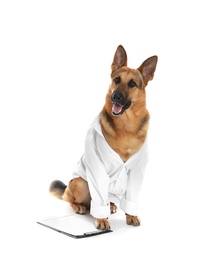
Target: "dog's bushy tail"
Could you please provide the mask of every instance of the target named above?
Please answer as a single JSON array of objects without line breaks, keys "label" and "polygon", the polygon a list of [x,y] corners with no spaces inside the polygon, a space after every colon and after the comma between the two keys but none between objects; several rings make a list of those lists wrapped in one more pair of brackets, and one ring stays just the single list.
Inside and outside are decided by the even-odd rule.
[{"label": "dog's bushy tail", "polygon": [[50,194],[54,196],[59,199],[62,199],[62,197],[64,193],[67,186],[62,182],[58,180],[54,180],[50,185],[49,190]]}]

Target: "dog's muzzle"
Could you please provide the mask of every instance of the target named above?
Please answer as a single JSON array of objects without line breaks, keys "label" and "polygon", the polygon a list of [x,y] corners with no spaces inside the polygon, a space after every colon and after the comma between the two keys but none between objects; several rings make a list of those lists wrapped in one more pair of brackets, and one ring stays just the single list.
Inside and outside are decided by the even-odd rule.
[{"label": "dog's muzzle", "polygon": [[118,90],[117,90],[112,94],[111,99],[111,100],[113,104],[112,109],[112,113],[114,116],[118,116],[122,114],[126,109],[130,107],[131,103],[131,101],[127,101],[122,92]]}]

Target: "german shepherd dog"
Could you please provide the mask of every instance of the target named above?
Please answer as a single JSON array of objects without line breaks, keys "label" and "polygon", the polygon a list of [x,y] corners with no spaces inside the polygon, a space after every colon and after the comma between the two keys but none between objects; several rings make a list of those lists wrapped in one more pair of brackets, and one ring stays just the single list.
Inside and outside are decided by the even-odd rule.
[{"label": "german shepherd dog", "polygon": [[[115,53],[111,67],[111,82],[106,97],[106,101],[102,110],[99,115],[99,121],[102,133],[106,142],[115,153],[120,157],[122,162],[126,163],[131,157],[138,153],[145,143],[149,124],[149,114],[146,108],[146,94],[145,90],[148,83],[153,78],[158,58],[155,56],[150,57],[143,62],[139,68],[133,69],[127,67],[127,55],[123,46],[119,45]],[[70,181],[67,186],[60,181],[56,180],[51,183],[49,190],[52,195],[58,198],[69,202],[75,212],[79,214],[85,214],[87,209],[90,208],[92,199],[90,186],[87,178],[83,178],[77,176]],[[107,217],[101,218],[93,216],[95,217],[95,225],[97,229],[106,230],[110,229],[110,225]],[[135,215],[125,212],[126,216],[126,221],[127,225],[140,226],[140,219]],[[116,213],[117,207],[114,202],[109,202],[108,205],[110,213]]]}]

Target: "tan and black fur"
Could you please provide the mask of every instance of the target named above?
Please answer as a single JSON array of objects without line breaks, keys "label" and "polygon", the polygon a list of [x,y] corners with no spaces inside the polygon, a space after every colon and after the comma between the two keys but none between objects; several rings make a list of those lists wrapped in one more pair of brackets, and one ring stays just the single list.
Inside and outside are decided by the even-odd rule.
[{"label": "tan and black fur", "polygon": [[[100,114],[100,121],[103,134],[107,142],[110,146],[122,159],[125,162],[141,148],[145,141],[147,134],[149,123],[149,114],[146,108],[146,94],[145,89],[149,81],[153,79],[154,74],[157,62],[157,56],[153,56],[144,61],[140,67],[136,69],[127,68],[127,55],[125,49],[120,45],[116,50],[111,67],[111,83],[107,92],[105,104]],[[87,182],[80,177],[74,179],[69,182],[68,186],[59,181],[52,182],[50,189],[51,194],[70,203],[76,213],[81,214],[85,214],[88,207],[89,209],[91,198]],[[110,229],[110,225],[108,219],[96,219],[95,224],[98,229]],[[140,225],[140,219],[136,216],[131,216],[126,213],[126,218],[127,224],[135,226]],[[111,212],[115,213],[117,208],[114,203],[110,203]]]}]

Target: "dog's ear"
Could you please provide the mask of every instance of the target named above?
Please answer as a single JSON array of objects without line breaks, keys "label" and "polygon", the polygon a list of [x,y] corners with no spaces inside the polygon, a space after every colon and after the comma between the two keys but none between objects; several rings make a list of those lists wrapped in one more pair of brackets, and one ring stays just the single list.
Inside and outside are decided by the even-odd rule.
[{"label": "dog's ear", "polygon": [[127,66],[127,55],[125,50],[122,45],[119,45],[115,53],[112,65],[111,64],[112,73],[114,72],[123,66]]},{"label": "dog's ear", "polygon": [[138,69],[141,73],[142,74],[145,85],[149,84],[148,83],[148,81],[152,80],[154,76],[154,74],[156,67],[158,59],[158,57],[157,56],[153,56],[144,61],[140,67]]}]

